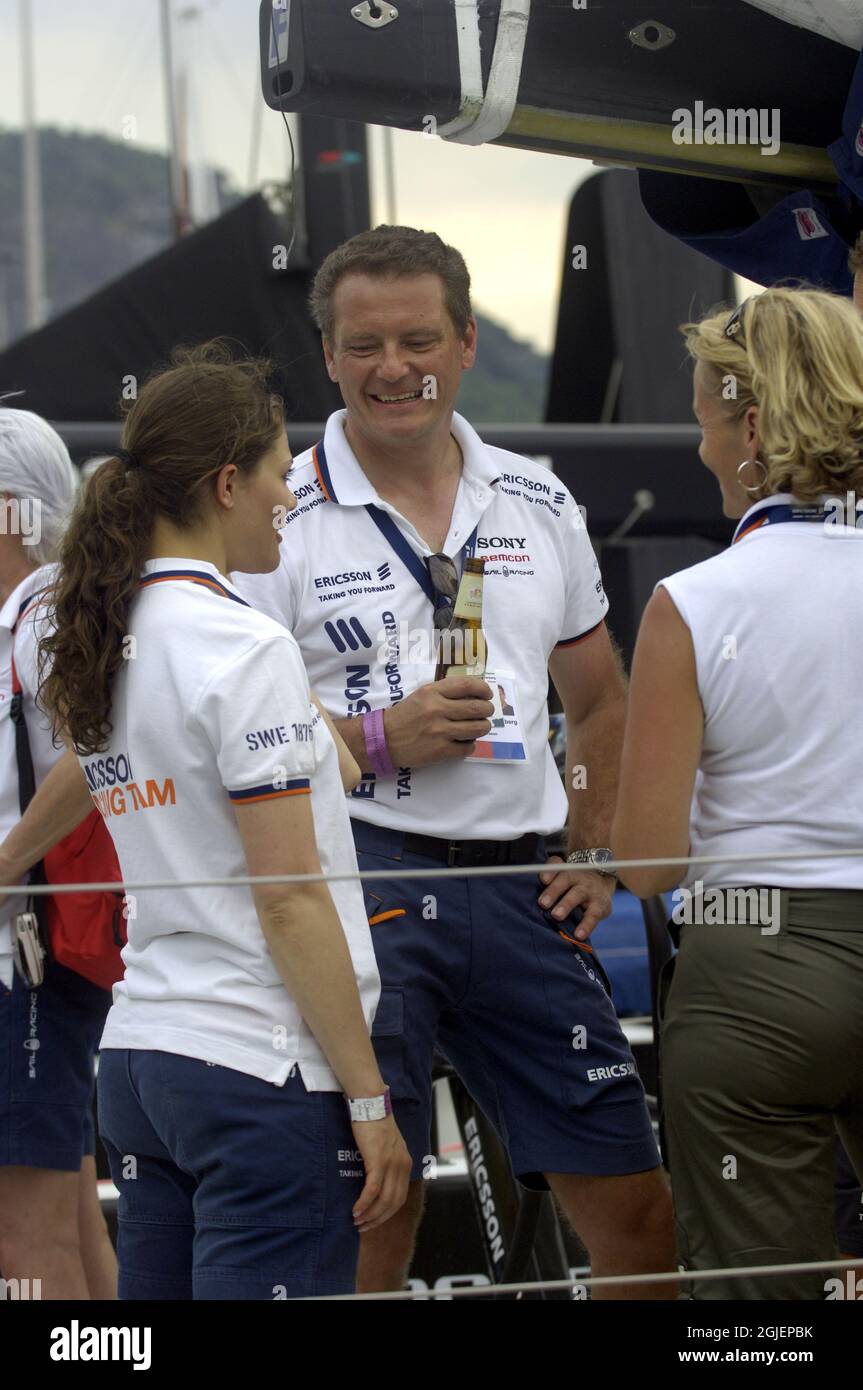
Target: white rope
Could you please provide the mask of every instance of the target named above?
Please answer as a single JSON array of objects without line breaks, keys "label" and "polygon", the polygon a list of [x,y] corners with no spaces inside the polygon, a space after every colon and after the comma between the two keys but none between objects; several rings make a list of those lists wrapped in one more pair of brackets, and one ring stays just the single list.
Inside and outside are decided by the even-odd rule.
[{"label": "white rope", "polygon": [[477,0],[455,0],[462,90],[459,115],[437,130],[441,137],[455,142],[476,145],[495,140],[508,129],[517,100],[530,15],[531,0],[501,0],[494,51],[486,91],[482,93],[481,51]]},{"label": "white rope", "polygon": [[[192,879],[169,879],[124,883],[116,881],[37,885],[0,885],[0,894],[32,896],[87,891],[138,892],[152,890],[222,887],[250,887],[264,885],[329,882],[374,881],[385,879],[421,880],[535,875],[545,871],[578,874],[587,870],[586,865],[548,861],[525,865],[477,866],[473,867],[366,870],[337,873],[294,874]],[[793,861],[812,861],[863,857],[862,849],[819,851],[792,851],[758,854],[609,860],[605,868],[613,873],[619,869],[676,866],[726,865],[734,863],[775,863]],[[788,891],[794,891],[794,885],[788,885]]]},{"label": "white rope", "polygon": [[837,1260],[699,1270],[565,1279],[449,1288],[445,1293],[432,1290],[408,1290],[384,1293],[331,1295],[300,1299],[295,1301],[413,1301],[417,1299],[464,1297],[478,1297],[541,1291],[570,1291],[588,1288],[605,1288],[627,1285],[686,1283],[725,1278],[769,1277],[777,1274],[815,1272],[832,1269],[863,1269],[863,1260]]}]

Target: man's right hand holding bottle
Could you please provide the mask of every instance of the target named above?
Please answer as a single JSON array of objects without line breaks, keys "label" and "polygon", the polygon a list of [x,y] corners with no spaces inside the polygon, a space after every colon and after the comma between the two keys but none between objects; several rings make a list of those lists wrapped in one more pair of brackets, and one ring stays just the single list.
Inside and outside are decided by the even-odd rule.
[{"label": "man's right hand holding bottle", "polygon": [[385,712],[384,727],[388,751],[394,764],[399,767],[415,767],[468,757],[475,749],[476,741],[490,733],[493,708],[491,689],[484,679],[473,677],[453,677],[422,686]]}]

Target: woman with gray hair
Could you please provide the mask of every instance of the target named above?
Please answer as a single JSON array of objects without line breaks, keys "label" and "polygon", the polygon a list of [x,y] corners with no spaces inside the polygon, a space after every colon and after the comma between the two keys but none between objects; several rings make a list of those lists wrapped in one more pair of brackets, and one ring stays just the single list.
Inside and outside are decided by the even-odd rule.
[{"label": "woman with gray hair", "polygon": [[[116,1262],[97,1195],[92,1104],[95,1054],[111,995],[55,961],[47,961],[43,983],[34,988],[21,974],[15,958],[15,918],[26,906],[20,895],[11,895],[0,908],[0,1272],[6,1280],[41,1280],[40,1296],[53,1299],[116,1298]],[[65,750],[53,742],[50,721],[38,703],[37,639],[42,630],[39,596],[52,583],[58,547],[71,511],[78,478],[64,442],[45,420],[26,410],[0,408],[0,836],[15,826],[20,816],[16,727],[12,719],[13,665],[20,684],[36,786]]]}]

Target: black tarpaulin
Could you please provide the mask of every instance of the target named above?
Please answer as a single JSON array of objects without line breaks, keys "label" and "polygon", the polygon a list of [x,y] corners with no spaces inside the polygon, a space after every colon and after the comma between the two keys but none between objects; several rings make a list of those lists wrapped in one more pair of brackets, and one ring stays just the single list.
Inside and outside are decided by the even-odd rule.
[{"label": "black tarpaulin", "polygon": [[712,261],[676,241],[654,226],[641,206],[636,174],[616,169],[596,174],[582,183],[572,198],[568,221],[555,347],[549,384],[546,418],[547,422],[682,423],[691,422],[692,369],[677,325],[701,315],[719,302],[732,303],[734,292],[731,276]]},{"label": "black tarpaulin", "polygon": [[270,357],[279,369],[274,386],[285,398],[289,419],[323,419],[343,402],[325,372],[319,337],[306,309],[311,277],[306,270],[280,270],[273,267],[291,237],[285,222],[274,214],[262,196],[253,195],[199,231],[177,243],[0,354],[0,392],[24,390],[14,403],[55,420],[78,421],[115,419],[124,388],[132,377],[139,382],[169,357],[172,347],[225,336],[246,352]]}]

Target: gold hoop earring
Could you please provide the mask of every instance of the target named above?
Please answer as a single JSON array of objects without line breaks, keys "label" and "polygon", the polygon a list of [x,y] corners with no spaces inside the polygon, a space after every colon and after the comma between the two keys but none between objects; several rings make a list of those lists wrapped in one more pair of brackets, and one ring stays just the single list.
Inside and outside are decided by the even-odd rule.
[{"label": "gold hoop earring", "polygon": [[[756,458],[754,459],[746,459],[738,466],[737,473],[737,477],[740,484],[746,492],[752,494],[761,491],[766,481],[768,474],[768,470],[763,462]],[[747,486],[743,481],[740,475],[743,469],[752,464],[756,464],[762,468],[764,476],[758,484],[754,486]]]}]

